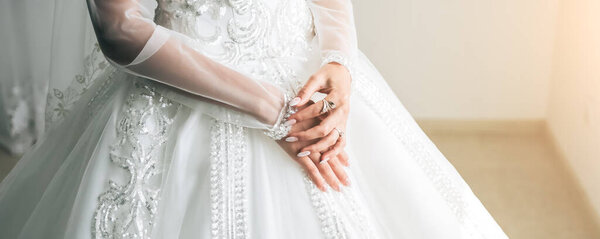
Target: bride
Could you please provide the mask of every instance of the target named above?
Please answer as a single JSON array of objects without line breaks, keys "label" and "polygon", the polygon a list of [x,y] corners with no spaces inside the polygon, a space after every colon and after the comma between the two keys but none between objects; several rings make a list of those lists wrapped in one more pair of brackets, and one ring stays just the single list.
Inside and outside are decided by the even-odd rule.
[{"label": "bride", "polygon": [[410,238],[507,238],[503,232],[455,170],[423,133],[367,58],[358,51],[350,0],[160,0],[156,2],[140,0],[87,0],[87,7],[93,28],[89,28],[83,0],[56,0],[52,41],[51,88],[46,111],[47,131],[34,147],[28,151],[0,185],[0,238]]}]

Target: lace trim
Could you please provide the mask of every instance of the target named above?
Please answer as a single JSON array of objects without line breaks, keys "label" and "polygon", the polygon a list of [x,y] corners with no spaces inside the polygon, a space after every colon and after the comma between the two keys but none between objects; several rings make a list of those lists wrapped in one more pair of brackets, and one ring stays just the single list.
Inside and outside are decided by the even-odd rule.
[{"label": "lace trim", "polygon": [[351,73],[353,69],[352,65],[352,61],[345,56],[345,55],[338,51],[327,51],[327,53],[322,58],[322,60],[321,67],[329,63],[334,62],[338,63],[345,67]]},{"label": "lace trim", "polygon": [[97,42],[90,53],[86,56],[84,63],[83,72],[74,76],[73,80],[66,89],[53,88],[48,94],[47,99],[45,117],[45,122],[47,126],[51,126],[57,122],[65,118],[69,113],[71,109],[78,101],[90,88],[96,80],[104,75],[112,75],[115,71],[106,60],[103,55]]},{"label": "lace trim", "polygon": [[265,131],[264,134],[275,140],[280,140],[287,135],[291,129],[291,125],[286,125],[284,124],[290,116],[296,112],[296,111],[292,105],[291,107],[289,103],[291,98],[286,94],[284,94],[284,106],[281,111],[276,122],[272,128]]},{"label": "lace trim", "polygon": [[249,238],[248,227],[246,178],[246,151],[247,135],[244,128],[228,123],[220,122],[216,121],[211,130],[210,163],[211,161],[210,178],[211,218],[211,234],[213,238]]},{"label": "lace trim", "polygon": [[154,89],[143,82],[134,81],[135,88],[133,93],[128,97],[123,114],[117,125],[117,141],[110,148],[110,157],[111,161],[128,172],[129,179],[125,186],[109,179],[109,189],[98,197],[98,205],[92,220],[92,238],[150,238],[152,231],[154,217],[159,201],[160,188],[156,183],[156,175],[161,173],[162,167],[159,159],[171,125],[173,121],[173,113],[178,106],[154,92]]}]

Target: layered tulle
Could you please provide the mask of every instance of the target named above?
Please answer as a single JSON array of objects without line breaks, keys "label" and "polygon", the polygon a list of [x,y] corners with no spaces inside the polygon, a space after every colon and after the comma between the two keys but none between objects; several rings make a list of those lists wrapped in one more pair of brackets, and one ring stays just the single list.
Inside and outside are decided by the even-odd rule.
[{"label": "layered tulle", "polygon": [[[71,238],[104,237],[96,230],[103,196],[109,189],[109,182],[122,186],[131,183],[131,173],[115,160],[115,153],[126,157],[135,151],[125,138],[140,140],[145,147],[157,146],[150,158],[155,161],[156,171],[143,187],[159,190],[152,218],[137,214],[146,233],[154,238],[207,238],[214,234],[216,208],[221,202],[215,199],[214,153],[220,147],[241,146],[241,149],[224,151],[234,153],[243,160],[242,165],[230,165],[240,169],[244,184],[243,205],[233,205],[243,208],[243,222],[243,235],[259,238],[317,238],[326,235],[327,230],[354,238],[447,238],[504,238],[504,234],[457,173],[421,131],[365,58],[361,57],[353,87],[352,110],[349,118],[347,150],[351,159],[351,186],[343,189],[344,193],[332,191],[321,193],[308,182],[300,167],[282,150],[260,130],[245,128],[218,121],[177,101],[176,93],[167,87],[119,72],[107,73],[104,78],[97,80],[77,106],[73,107],[67,120],[54,127],[39,144],[22,158],[0,186],[0,212],[4,220],[0,224],[3,238]],[[236,144],[231,142],[219,143],[220,133],[234,132]],[[144,127],[128,130],[123,127],[127,120],[134,124],[141,123]],[[152,103],[154,112],[144,117],[137,115],[149,109],[147,105]],[[123,215],[116,215],[115,220],[124,220]],[[229,200],[237,201],[234,195]]]},{"label": "layered tulle", "polygon": [[[320,22],[343,30],[337,39],[352,39],[351,5],[344,5],[345,12],[327,11],[330,1],[291,1],[232,1],[231,6],[215,2],[213,10],[233,8],[224,15],[199,15],[182,5],[159,5],[155,21],[174,35],[184,34],[193,40],[176,42],[221,65],[211,65],[219,68],[231,65],[245,76],[239,80],[255,84],[259,78],[272,85],[298,88],[331,54],[324,52],[334,52],[352,74],[351,110],[347,127],[350,186],[337,191],[320,192],[307,178],[305,173],[273,140],[264,134],[265,122],[240,104],[257,103],[236,94],[245,84],[238,85],[230,92],[218,90],[218,97],[162,84],[164,77],[149,79],[118,64],[111,65],[102,57],[100,45],[94,45],[81,63],[86,71],[74,77],[73,85],[65,89],[53,89],[47,116],[57,121],[0,184],[0,238],[328,238],[507,238],[452,166],[422,132],[381,76],[364,55],[346,51],[356,43],[325,44],[319,36],[332,32],[313,25]],[[73,73],[56,68],[52,77]],[[223,100],[223,94],[235,100]],[[155,29],[155,23],[144,22]],[[265,95],[280,94],[275,90]],[[210,78],[216,82],[226,78]],[[60,53],[66,60],[69,54]]]}]

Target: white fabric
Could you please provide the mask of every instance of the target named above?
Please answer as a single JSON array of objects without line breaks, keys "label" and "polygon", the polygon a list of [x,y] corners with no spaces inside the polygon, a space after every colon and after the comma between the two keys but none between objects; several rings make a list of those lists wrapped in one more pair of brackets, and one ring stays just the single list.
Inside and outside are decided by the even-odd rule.
[{"label": "white fabric", "polygon": [[[81,69],[93,69],[83,77],[75,77],[76,87],[61,88],[86,90],[58,90],[55,102],[62,103],[69,93],[75,99],[35,147],[28,151],[0,185],[0,215],[10,215],[0,219],[0,231],[5,238],[350,238],[507,238],[503,232],[452,166],[426,137],[367,58],[355,49],[350,70],[353,80],[352,106],[347,129],[351,184],[340,193],[329,190],[326,194],[318,191],[292,159],[272,140],[262,133],[270,114],[253,110],[248,103],[258,104],[264,100],[303,83],[321,64],[323,51],[352,52],[351,43],[344,42],[345,37],[327,38],[327,32],[318,33],[340,19],[351,19],[351,2],[338,0],[308,1],[301,0],[159,1],[154,20],[170,32],[167,42],[150,18],[150,6],[127,0],[90,1],[91,16],[99,32],[110,29],[111,35],[99,34],[100,48],[81,38],[80,48],[72,44],[74,51],[57,53],[63,62],[53,62],[52,79],[62,79],[58,75],[79,74],[74,59],[80,60]],[[73,22],[78,28],[62,27],[77,36],[85,36],[91,30],[80,22]],[[123,28],[126,17],[134,17],[144,34],[130,34],[135,28]],[[340,18],[318,16],[325,6],[341,6],[331,8]],[[55,36],[53,47],[65,48],[66,36]],[[123,15],[110,19],[100,17],[122,7],[131,11],[115,11]],[[119,62],[109,67],[99,54],[101,48],[112,61]],[[79,12],[67,11],[57,17],[73,20]],[[225,82],[229,83],[215,91],[206,91],[207,87]],[[326,38],[343,41],[329,47]],[[62,5],[62,10],[83,7],[76,5]],[[113,47],[129,46],[118,51],[110,45],[121,41]],[[124,67],[139,57],[140,63]],[[354,31],[344,24],[345,33]],[[241,77],[227,81],[232,74]],[[59,6],[72,0],[61,0]]]},{"label": "white fabric", "polygon": [[[209,58],[194,48],[189,37],[157,26],[151,19],[150,10],[137,0],[88,0],[88,6],[97,37],[101,47],[106,56],[119,67],[123,67],[130,72],[140,76],[152,79],[203,97],[230,105],[243,112],[251,114],[265,124],[264,129],[275,124],[284,106],[284,93],[275,86],[268,83],[251,79],[236,71]],[[237,122],[247,126],[243,122]]]},{"label": "white fabric", "polygon": [[37,139],[44,129],[44,113],[49,70],[50,43],[48,39],[52,32],[53,2],[44,0],[27,0],[25,1],[0,1],[0,53],[0,146],[15,154],[21,154]]}]

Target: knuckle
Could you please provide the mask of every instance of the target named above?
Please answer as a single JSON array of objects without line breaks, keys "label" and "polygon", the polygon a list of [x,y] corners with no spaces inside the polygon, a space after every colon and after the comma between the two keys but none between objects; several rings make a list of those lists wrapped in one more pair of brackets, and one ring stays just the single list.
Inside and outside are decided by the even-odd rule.
[{"label": "knuckle", "polygon": [[326,136],[327,134],[327,128],[324,126],[320,126],[317,130],[317,134],[321,137]]}]

